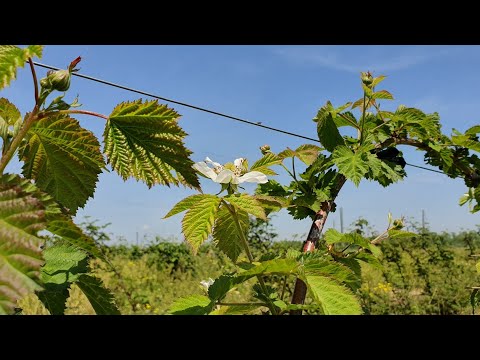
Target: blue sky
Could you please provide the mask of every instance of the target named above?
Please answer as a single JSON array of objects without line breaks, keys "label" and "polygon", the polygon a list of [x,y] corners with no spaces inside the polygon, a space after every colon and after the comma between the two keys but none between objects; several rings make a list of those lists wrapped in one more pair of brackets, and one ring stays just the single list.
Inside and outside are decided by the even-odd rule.
[{"label": "blue sky", "polygon": [[[400,104],[417,107],[426,112],[439,111],[444,131],[449,134],[453,127],[461,131],[479,122],[478,101],[480,93],[480,46],[259,46],[114,46],[86,45],[64,46],[45,46],[42,63],[65,68],[77,56],[82,56],[81,73],[174,99],[315,138],[317,129],[311,119],[327,100],[338,106],[361,97],[359,72],[369,70],[376,75],[388,75],[380,87],[389,90],[395,97],[395,101],[383,102],[382,109],[393,109]],[[343,208],[345,226],[363,215],[378,231],[385,228],[389,210],[395,217],[408,216],[420,221],[422,208],[433,231],[455,231],[474,228],[480,221],[478,214],[470,214],[467,207],[458,207],[458,199],[466,190],[462,180],[453,180],[443,175],[407,166],[407,178],[402,182],[386,188],[364,180],[358,188],[348,182],[337,199],[337,206]],[[101,176],[94,196],[78,214],[77,221],[88,215],[105,223],[110,222],[109,231],[133,241],[138,231],[140,239],[154,235],[182,239],[180,228],[181,214],[165,220],[161,219],[176,202],[195,191],[179,188],[155,187],[149,190],[145,184],[130,180],[125,182],[114,172],[104,172]],[[192,160],[201,161],[207,156],[221,164],[245,156],[252,162],[260,157],[259,146],[269,144],[274,152],[296,147],[308,141],[244,124],[170,103],[182,116],[179,124],[187,131],[186,145],[193,151]],[[121,101],[138,99],[140,95],[74,77],[67,98],[73,99],[78,92],[82,109],[108,114]],[[0,94],[14,102],[24,114],[33,107],[33,91],[30,72],[26,68],[19,71],[18,80]],[[310,225],[308,220],[299,221],[291,219],[283,210],[272,221],[282,239],[307,233]],[[101,138],[104,124],[102,119],[78,115],[81,124]],[[407,162],[423,165],[423,153],[403,148]],[[201,183],[205,192],[217,193],[217,185],[206,180]],[[327,226],[339,228],[339,211],[329,218]],[[284,183],[289,180],[279,167],[277,181]],[[13,162],[6,171],[18,172],[20,165]],[[47,70],[37,68],[39,79]]]}]

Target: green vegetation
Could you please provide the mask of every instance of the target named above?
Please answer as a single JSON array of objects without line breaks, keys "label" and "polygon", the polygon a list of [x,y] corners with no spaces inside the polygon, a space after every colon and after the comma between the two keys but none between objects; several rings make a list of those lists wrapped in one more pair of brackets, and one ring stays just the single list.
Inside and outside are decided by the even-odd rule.
[{"label": "green vegetation", "polygon": [[[437,234],[426,230],[423,235],[412,238],[393,239],[382,242],[379,246],[383,254],[379,259],[381,266],[362,265],[362,284],[357,293],[360,298],[364,314],[472,314],[469,287],[479,282],[480,278],[475,272],[475,259],[470,257],[471,251],[476,252],[480,249],[480,234],[476,231],[464,231],[455,234],[447,233]],[[100,259],[89,262],[92,272],[112,291],[121,314],[166,314],[176,299],[194,295],[206,295],[200,281],[218,277],[224,272],[233,270],[233,266],[226,256],[210,242],[204,243],[195,257],[185,243],[167,242],[158,237],[150,244],[143,246],[124,244],[107,246],[110,236],[105,232],[106,225],[97,225],[95,221],[88,220],[82,223],[85,233],[89,228],[94,240],[101,239],[103,251],[116,269],[116,273]],[[290,248],[301,249],[302,241],[277,241],[278,237],[270,223],[252,219],[249,237],[254,257],[266,259],[285,255]],[[74,284],[70,290],[70,297],[66,304],[66,314],[95,314],[94,310],[85,296]],[[249,280],[229,293],[228,303],[247,302],[253,296],[251,286],[255,280]],[[35,296],[29,295],[18,302],[24,314],[49,314],[47,310]],[[291,280],[284,283],[284,276],[273,275],[268,280],[274,290],[287,299],[291,297],[294,285]],[[361,218],[353,224],[356,231],[371,231],[367,220]],[[314,308],[306,313],[319,314]],[[266,309],[257,309],[254,313],[260,314]],[[307,298],[307,304],[313,300]]]}]

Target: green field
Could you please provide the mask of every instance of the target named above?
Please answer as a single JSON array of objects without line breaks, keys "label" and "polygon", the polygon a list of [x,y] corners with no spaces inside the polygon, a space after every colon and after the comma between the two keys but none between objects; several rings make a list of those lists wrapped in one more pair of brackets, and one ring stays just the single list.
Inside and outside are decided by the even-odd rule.
[{"label": "green field", "polygon": [[[362,285],[358,292],[365,314],[472,314],[469,287],[479,284],[480,279],[475,269],[475,259],[471,256],[480,246],[480,236],[475,230],[456,234],[439,234],[428,232],[413,239],[389,240],[382,243],[381,267],[377,268],[370,265],[362,265]],[[199,281],[218,277],[226,269],[234,269],[230,261],[215,247],[209,242],[202,246],[198,254],[194,256],[185,244],[162,241],[159,237],[149,245],[142,246],[130,245],[102,246],[117,272],[108,269],[105,263],[97,259],[91,262],[92,270],[113,293],[122,314],[167,314],[170,306],[178,297],[205,293]],[[270,228],[257,226],[250,233],[250,238],[254,245],[255,258],[283,254],[289,248],[301,249],[301,241],[272,241],[277,236]],[[68,300],[66,314],[94,314],[92,307],[81,291],[74,284],[70,290],[71,296]],[[18,302],[24,314],[49,314],[41,303],[33,294]],[[233,302],[248,301],[251,295],[251,287],[248,282],[230,292],[226,301]],[[283,290],[283,278],[271,278],[273,286],[280,292],[284,291],[284,300],[288,300],[292,293],[293,281],[287,282]],[[107,238],[103,232],[93,226],[89,232],[102,242]]]}]

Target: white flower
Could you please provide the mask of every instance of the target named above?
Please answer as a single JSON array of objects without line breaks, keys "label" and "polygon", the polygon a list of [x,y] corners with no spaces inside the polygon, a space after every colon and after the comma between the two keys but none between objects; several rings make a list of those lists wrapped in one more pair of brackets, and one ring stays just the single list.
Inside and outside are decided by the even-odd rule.
[{"label": "white flower", "polygon": [[208,291],[209,287],[214,283],[214,280],[212,278],[208,278],[210,279],[206,281],[204,280],[199,283]]},{"label": "white flower", "polygon": [[[212,161],[210,158],[206,157],[205,162],[199,162],[194,164],[192,167],[215,182],[219,183],[228,184],[226,183],[239,184],[245,182],[258,183],[265,184],[268,180],[266,175],[258,171],[253,171],[244,173],[245,170],[242,165],[245,160],[244,158],[239,158],[234,161],[234,170],[227,169],[218,163]],[[213,167],[209,167],[210,163]]]}]

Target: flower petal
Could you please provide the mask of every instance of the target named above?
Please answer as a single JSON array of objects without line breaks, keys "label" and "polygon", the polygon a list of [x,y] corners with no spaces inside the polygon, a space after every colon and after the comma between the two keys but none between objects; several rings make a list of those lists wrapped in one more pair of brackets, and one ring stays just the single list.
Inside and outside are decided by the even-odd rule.
[{"label": "flower petal", "polygon": [[209,164],[211,164],[215,167],[222,167],[222,165],[218,163],[213,161],[208,157],[206,157],[205,162]]},{"label": "flower petal", "polygon": [[232,171],[228,169],[225,169],[221,171],[220,172],[216,177],[216,178],[214,181],[218,183],[230,183],[233,177],[234,178],[235,178],[233,173]]},{"label": "flower petal", "polygon": [[193,168],[214,181],[216,180],[217,176],[213,169],[212,169],[204,162],[199,162],[192,165]]},{"label": "flower petal", "polygon": [[258,171],[253,171],[245,174],[241,176],[236,179],[238,182],[233,182],[232,180],[232,183],[241,183],[245,182],[260,183],[262,184],[268,182],[268,179],[266,175]]},{"label": "flower petal", "polygon": [[234,162],[235,167],[240,168],[243,163],[246,160],[243,158],[237,158],[239,159],[235,159]]}]

